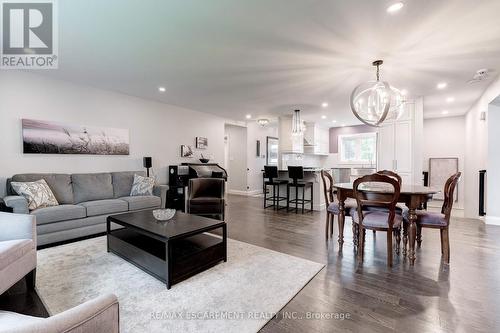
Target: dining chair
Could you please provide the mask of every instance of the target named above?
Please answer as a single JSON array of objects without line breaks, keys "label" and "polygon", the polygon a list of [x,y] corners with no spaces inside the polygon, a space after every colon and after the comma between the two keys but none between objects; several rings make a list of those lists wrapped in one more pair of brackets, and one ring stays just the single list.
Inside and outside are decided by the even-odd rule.
[{"label": "dining chair", "polygon": [[[358,224],[359,231],[358,234],[358,258],[361,262],[364,256],[365,236],[365,229],[387,232],[387,263],[390,268],[393,263],[393,236],[394,230],[398,230],[396,238],[396,253],[399,253],[400,241],[400,231],[403,220],[402,215],[396,214],[395,209],[400,193],[400,184],[398,180],[387,175],[374,173],[376,174],[368,175],[356,179],[353,185],[353,193],[357,203],[357,207],[351,210],[352,221]],[[369,187],[376,187],[387,188],[387,190],[374,192],[369,190]],[[385,208],[386,209],[373,210],[375,209],[368,210],[367,207],[375,207]]]},{"label": "dining chair", "polygon": [[[402,179],[400,175],[392,171],[388,170],[380,170],[375,173],[385,175],[393,178],[397,180],[400,186],[401,189],[402,185]],[[403,214],[403,208],[397,205],[396,204],[395,210],[396,214]],[[373,207],[367,207],[368,210],[387,210],[386,208],[382,207],[375,206]],[[394,230],[395,236],[396,237],[397,230]],[[397,248],[397,253],[399,256],[399,248]],[[376,234],[376,230],[373,230],[373,234]]]},{"label": "dining chair", "polygon": [[[461,172],[459,172],[449,177],[444,186],[444,198],[441,212],[432,212],[421,210],[416,211],[417,219],[416,218],[417,229],[417,242],[420,247],[421,243],[421,239],[418,235],[421,231],[422,228],[431,228],[440,230],[441,246],[441,253],[444,257],[446,263],[450,263],[450,251],[449,232],[450,218],[454,200],[454,192],[458,182],[460,181],[461,176]],[[407,211],[403,214],[404,224],[403,228],[408,229],[409,223],[409,215]],[[405,240],[405,248],[406,246],[406,238]]]},{"label": "dining chair", "polygon": [[[339,202],[336,199],[336,197],[333,188],[334,180],[332,175],[328,172],[324,170],[321,170],[321,174],[323,185],[324,196],[327,209],[325,229],[325,235],[326,239],[333,235],[333,231],[334,219],[335,215],[339,216],[340,212]],[[353,200],[346,200],[344,208],[345,215],[349,216],[352,208],[356,207],[356,202]],[[344,227],[339,225],[339,230]],[[355,235],[354,232],[354,227],[353,230],[353,235]]]}]

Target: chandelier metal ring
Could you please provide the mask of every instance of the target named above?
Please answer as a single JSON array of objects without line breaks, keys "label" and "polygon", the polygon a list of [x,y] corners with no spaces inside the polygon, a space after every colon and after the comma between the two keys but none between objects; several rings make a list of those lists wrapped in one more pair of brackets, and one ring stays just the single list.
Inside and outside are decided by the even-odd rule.
[{"label": "chandelier metal ring", "polygon": [[405,102],[405,98],[399,90],[391,86],[388,82],[380,80],[380,66],[384,62],[381,60],[376,60],[371,64],[376,67],[376,81],[370,81],[362,83],[354,88],[350,96],[350,104],[353,114],[362,122],[368,125],[377,127],[386,120],[394,120],[399,118],[403,111],[403,106]]}]

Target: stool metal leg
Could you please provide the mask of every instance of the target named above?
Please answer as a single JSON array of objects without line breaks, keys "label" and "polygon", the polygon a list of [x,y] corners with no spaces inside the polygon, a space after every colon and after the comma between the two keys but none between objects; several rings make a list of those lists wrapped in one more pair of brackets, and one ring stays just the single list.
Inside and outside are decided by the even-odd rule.
[{"label": "stool metal leg", "polygon": [[298,186],[295,186],[295,212],[297,215],[298,211]]},{"label": "stool metal leg", "polygon": [[311,186],[311,213],[313,210],[313,186]]},{"label": "stool metal leg", "polygon": [[280,196],[280,185],[277,185],[277,190],[276,205],[275,209],[278,210],[279,210]]},{"label": "stool metal leg", "polygon": [[303,189],[302,193],[302,214],[304,214],[305,200],[305,186],[301,188]]},{"label": "stool metal leg", "polygon": [[290,186],[288,183],[286,186],[286,209],[287,213],[290,208]]}]

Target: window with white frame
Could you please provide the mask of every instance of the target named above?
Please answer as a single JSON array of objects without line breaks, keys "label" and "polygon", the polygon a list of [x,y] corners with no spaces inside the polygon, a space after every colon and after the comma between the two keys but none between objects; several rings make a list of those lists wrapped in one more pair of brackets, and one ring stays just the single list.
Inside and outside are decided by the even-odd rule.
[{"label": "window with white frame", "polygon": [[377,138],[376,133],[361,133],[357,134],[338,135],[338,143],[340,159],[340,163],[365,164],[376,164],[376,154]]}]

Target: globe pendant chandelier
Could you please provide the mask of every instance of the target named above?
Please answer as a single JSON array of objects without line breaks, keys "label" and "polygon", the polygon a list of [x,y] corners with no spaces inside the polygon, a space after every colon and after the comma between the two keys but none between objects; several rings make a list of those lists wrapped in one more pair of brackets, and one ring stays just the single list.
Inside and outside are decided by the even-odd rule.
[{"label": "globe pendant chandelier", "polygon": [[391,86],[385,81],[380,81],[380,72],[379,67],[383,64],[383,60],[376,60],[371,64],[376,67],[376,81],[368,81],[357,86],[353,91],[350,98],[350,103],[352,111],[357,118],[362,122],[371,126],[378,126],[387,120],[396,120],[401,116],[404,110],[405,96],[397,89]]}]

